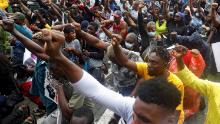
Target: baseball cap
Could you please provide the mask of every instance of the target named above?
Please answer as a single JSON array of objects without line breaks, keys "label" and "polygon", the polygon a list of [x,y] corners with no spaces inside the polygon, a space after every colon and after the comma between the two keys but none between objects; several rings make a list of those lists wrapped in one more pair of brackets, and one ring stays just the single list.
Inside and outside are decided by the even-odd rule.
[{"label": "baseball cap", "polygon": [[24,20],[25,19],[25,15],[24,14],[20,12],[16,12],[15,14],[14,12],[13,19],[20,20]]}]

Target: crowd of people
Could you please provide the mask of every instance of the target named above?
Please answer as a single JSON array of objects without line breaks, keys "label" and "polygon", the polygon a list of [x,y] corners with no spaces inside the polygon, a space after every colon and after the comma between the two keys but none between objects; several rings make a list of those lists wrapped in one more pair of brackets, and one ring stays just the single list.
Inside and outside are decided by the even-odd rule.
[{"label": "crowd of people", "polygon": [[[205,111],[205,124],[220,124],[220,62],[219,58],[220,38],[220,1],[198,0],[85,0],[0,0],[0,124],[37,124],[37,118],[44,116],[42,124],[95,124],[95,115],[94,111],[96,102],[115,113],[107,123],[112,124],[124,123],[129,124],[184,124],[191,118],[201,111]],[[21,102],[26,99],[32,101],[37,107],[32,110],[30,105]],[[107,79],[110,75],[112,84],[114,88],[110,88]],[[196,124],[201,124],[201,122],[192,122]]]}]

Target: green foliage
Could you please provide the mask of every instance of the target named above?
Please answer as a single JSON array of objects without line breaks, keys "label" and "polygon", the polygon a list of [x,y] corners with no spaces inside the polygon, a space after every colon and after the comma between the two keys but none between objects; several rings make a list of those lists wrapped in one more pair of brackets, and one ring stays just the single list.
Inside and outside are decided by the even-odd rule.
[{"label": "green foliage", "polygon": [[0,27],[0,53],[1,53],[5,54],[10,53],[10,47],[9,38],[10,34],[8,32],[4,31],[2,27]]}]

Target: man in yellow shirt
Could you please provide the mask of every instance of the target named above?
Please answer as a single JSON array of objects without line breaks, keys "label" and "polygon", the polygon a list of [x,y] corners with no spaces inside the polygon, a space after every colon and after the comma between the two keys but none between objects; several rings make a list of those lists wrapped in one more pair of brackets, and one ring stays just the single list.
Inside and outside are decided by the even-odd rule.
[{"label": "man in yellow shirt", "polygon": [[131,61],[123,54],[120,46],[119,46],[121,39],[119,36],[115,35],[112,42],[115,54],[116,60],[119,63],[123,66],[132,70],[138,74],[141,77],[146,80],[148,80],[154,78],[158,76],[164,76],[168,81],[169,82],[175,85],[181,93],[181,102],[177,108],[175,109],[180,111],[180,114],[178,124],[182,124],[184,120],[183,102],[184,92],[184,88],[183,84],[179,78],[168,70],[168,64],[171,58],[169,52],[164,48],[160,47],[156,47],[152,48],[148,57],[148,62],[135,62]]},{"label": "man in yellow shirt", "polygon": [[182,58],[185,54],[187,49],[183,46],[176,46],[176,51],[175,49],[176,54],[175,54],[177,62],[177,67],[179,72],[177,74],[178,77],[183,81],[185,86],[188,86],[196,90],[202,94],[207,98],[208,102],[208,108],[207,115],[205,123],[208,124],[219,124],[220,122],[220,93],[219,95],[220,87],[220,83],[210,82],[212,81],[204,80],[200,79],[196,76],[190,71],[188,69],[183,63]]}]

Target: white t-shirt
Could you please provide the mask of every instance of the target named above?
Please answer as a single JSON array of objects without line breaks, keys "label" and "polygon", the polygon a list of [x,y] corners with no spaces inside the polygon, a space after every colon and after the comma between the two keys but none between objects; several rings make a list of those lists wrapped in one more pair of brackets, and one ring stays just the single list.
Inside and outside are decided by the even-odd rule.
[{"label": "white t-shirt", "polygon": [[78,39],[76,39],[70,42],[65,42],[64,47],[68,47],[73,48],[78,51],[81,52],[81,47],[80,43]]},{"label": "white t-shirt", "polygon": [[130,12],[132,17],[136,19],[138,18],[138,11],[137,11],[133,9],[134,10],[130,10],[132,11]]},{"label": "white t-shirt", "polygon": [[83,75],[81,79],[76,83],[72,84],[73,88],[88,97],[92,99],[99,104],[102,105],[115,113],[120,116],[129,124],[131,124],[133,118],[132,117],[133,111],[133,107],[135,100],[135,98],[129,97],[125,97],[120,94],[105,87],[94,78],[88,73],[85,71],[83,71]]}]

